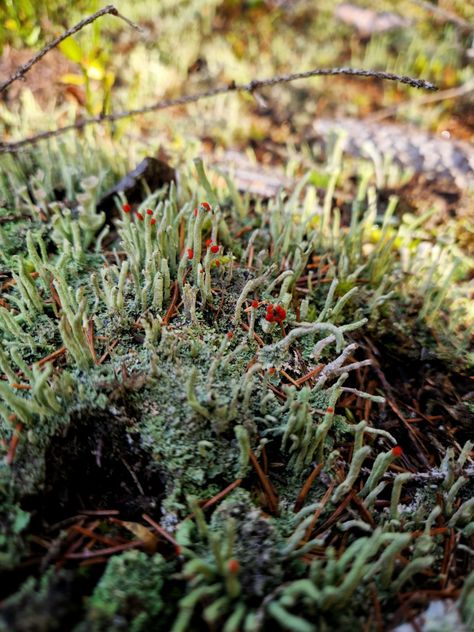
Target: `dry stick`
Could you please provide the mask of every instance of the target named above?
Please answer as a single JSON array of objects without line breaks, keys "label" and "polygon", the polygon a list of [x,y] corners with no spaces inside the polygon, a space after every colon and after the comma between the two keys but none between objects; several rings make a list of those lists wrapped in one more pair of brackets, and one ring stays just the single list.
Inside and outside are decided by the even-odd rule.
[{"label": "dry stick", "polygon": [[68,37],[74,34],[103,15],[109,14],[118,17],[126,22],[135,29],[141,30],[140,28],[118,12],[118,11],[112,4],[107,6],[97,11],[97,12],[82,20],[49,43],[31,59],[23,65],[19,67],[15,73],[7,80],[0,85],[0,93],[4,91],[15,81],[21,78],[51,50]]},{"label": "dry stick", "polygon": [[427,81],[387,72],[342,67],[340,68],[315,69],[303,72],[287,74],[264,79],[253,80],[245,84],[237,84],[233,81],[228,85],[220,86],[192,95],[183,96],[172,99],[166,99],[144,107],[130,110],[112,113],[106,115],[102,114],[81,120],[54,130],[43,132],[16,142],[8,143],[0,143],[0,153],[9,153],[14,152],[26,145],[61,135],[69,131],[82,129],[90,125],[106,122],[111,122],[172,107],[196,102],[200,100],[231,92],[243,92],[252,93],[261,88],[273,86],[282,83],[287,83],[316,76],[325,76],[344,75],[374,78],[400,82],[414,88],[430,90],[438,90],[437,86]]}]

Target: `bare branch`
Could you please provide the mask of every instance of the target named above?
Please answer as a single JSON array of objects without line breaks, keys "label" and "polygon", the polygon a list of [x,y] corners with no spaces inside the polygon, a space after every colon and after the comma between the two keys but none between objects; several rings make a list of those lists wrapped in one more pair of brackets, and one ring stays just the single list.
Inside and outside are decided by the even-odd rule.
[{"label": "bare branch", "polygon": [[82,129],[90,125],[106,122],[111,122],[176,106],[184,105],[230,92],[243,92],[252,93],[258,89],[278,84],[291,82],[316,76],[345,75],[373,78],[399,82],[415,88],[430,90],[438,90],[437,86],[429,82],[387,72],[366,70],[344,67],[340,68],[315,69],[304,72],[282,75],[260,80],[253,80],[246,84],[237,84],[233,82],[225,86],[220,86],[192,95],[187,95],[172,99],[163,100],[141,108],[101,115],[83,119],[55,130],[46,131],[19,141],[10,143],[0,143],[0,153],[10,153],[15,152],[27,145],[33,144],[39,141],[59,136],[69,131]]},{"label": "bare branch", "polygon": [[7,89],[13,82],[23,77],[26,73],[50,51],[68,37],[74,34],[100,17],[107,14],[115,16],[125,21],[134,28],[139,29],[139,27],[123,16],[118,11],[112,4],[107,6],[97,11],[97,12],[82,20],[49,43],[40,51],[26,63],[18,68],[16,72],[7,80],[0,84],[0,93]]}]

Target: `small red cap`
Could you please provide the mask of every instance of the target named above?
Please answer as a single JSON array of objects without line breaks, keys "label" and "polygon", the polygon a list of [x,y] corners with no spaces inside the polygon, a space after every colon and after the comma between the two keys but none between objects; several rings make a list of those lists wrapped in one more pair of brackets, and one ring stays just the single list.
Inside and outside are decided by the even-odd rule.
[{"label": "small red cap", "polygon": [[131,206],[129,204],[125,203],[124,205],[123,203],[122,210],[126,213],[130,213],[131,211]]},{"label": "small red cap", "polygon": [[189,259],[193,259],[193,257],[194,253],[192,248],[188,248],[187,250],[187,254]]},{"label": "small red cap", "polygon": [[226,333],[228,339],[231,340],[233,339],[234,335],[235,334],[231,331],[229,331],[228,333],[227,331],[227,335]]},{"label": "small red cap", "polygon": [[154,218],[152,218],[150,222],[151,225],[155,225],[156,223],[156,219]]},{"label": "small red cap", "polygon": [[270,322],[274,322],[281,323],[285,320],[286,316],[286,310],[282,306],[278,305],[274,306],[269,304],[266,309],[266,314],[265,319]]},{"label": "small red cap", "polygon": [[397,445],[398,446],[394,446],[391,451],[393,456],[399,458],[397,457],[401,457],[403,453],[403,451],[401,447]]},{"label": "small red cap", "polygon": [[234,574],[238,572],[240,569],[240,563],[235,559],[229,559],[227,563],[227,567],[230,573]]},{"label": "small red cap", "polygon": [[137,218],[141,221],[145,220],[144,219],[144,216],[139,212],[137,212]]},{"label": "small red cap", "polygon": [[277,315],[278,320],[282,321],[283,320],[286,318],[286,311],[283,307],[278,305],[277,307],[276,305],[275,311]]},{"label": "small red cap", "polygon": [[152,215],[153,213],[152,209],[148,208],[146,211],[146,212],[148,215]]},{"label": "small red cap", "polygon": [[193,213],[195,217],[198,215],[198,209],[196,208],[194,208]]},{"label": "small red cap", "polygon": [[253,299],[255,300],[252,300],[251,306],[255,309],[259,307],[259,301],[257,299]]},{"label": "small red cap", "polygon": [[331,414],[334,413],[334,408],[332,407],[328,407],[326,411],[326,412]]},{"label": "small red cap", "polygon": [[201,206],[207,211],[211,211],[212,210],[211,205],[207,202],[201,202]]},{"label": "small red cap", "polygon": [[219,246],[217,245],[212,245],[211,248],[211,252],[215,254],[219,251]]}]

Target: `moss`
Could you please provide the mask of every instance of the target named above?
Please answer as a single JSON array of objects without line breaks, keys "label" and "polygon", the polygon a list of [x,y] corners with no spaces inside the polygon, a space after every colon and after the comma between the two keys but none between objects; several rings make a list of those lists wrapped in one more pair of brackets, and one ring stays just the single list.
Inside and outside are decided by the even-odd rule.
[{"label": "moss", "polygon": [[78,596],[80,592],[80,581],[75,580],[73,574],[64,570],[56,572],[51,569],[45,573],[39,581],[31,577],[25,581],[17,592],[3,603],[0,615],[0,631],[7,632],[14,629],[20,632],[59,632],[65,629],[69,629],[81,615],[81,606]]},{"label": "moss", "polygon": [[165,582],[169,577],[171,568],[159,553],[150,556],[138,551],[129,551],[111,559],[108,563],[103,575],[88,602],[87,607],[88,614],[83,626],[77,630],[89,630],[94,632],[128,630],[135,632],[141,632],[151,629],[164,630],[166,625],[164,616],[167,609],[166,604],[167,595],[163,593]]}]

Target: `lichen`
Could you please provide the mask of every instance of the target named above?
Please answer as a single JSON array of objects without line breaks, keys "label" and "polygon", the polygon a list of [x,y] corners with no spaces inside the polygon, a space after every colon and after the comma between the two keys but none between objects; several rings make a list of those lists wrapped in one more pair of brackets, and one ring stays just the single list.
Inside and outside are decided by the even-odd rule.
[{"label": "lichen", "polygon": [[84,630],[98,631],[105,630],[130,630],[134,632],[141,632],[160,625],[163,630],[166,607],[163,591],[165,581],[171,573],[172,565],[167,565],[166,561],[158,554],[151,557],[140,551],[130,551],[112,558],[88,602],[86,619],[83,626]]},{"label": "lichen", "polygon": [[[258,209],[212,186],[200,162],[175,185],[153,192],[134,208],[123,199],[117,203],[118,218],[106,226],[111,243],[103,248],[105,216],[95,208],[99,181],[84,178],[73,187],[78,202],[73,213],[42,196],[43,232],[35,225],[15,232],[15,251],[2,260],[10,266],[0,308],[0,403],[2,451],[0,470],[0,570],[7,579],[25,562],[34,566],[42,545],[40,573],[53,561],[65,566],[73,584],[85,573],[89,582],[73,606],[78,630],[163,629],[175,632],[212,626],[225,631],[359,629],[374,611],[388,626],[400,593],[418,583],[431,592],[445,584],[448,563],[461,563],[471,554],[473,450],[462,427],[428,459],[420,460],[420,438],[406,417],[414,411],[431,424],[432,418],[409,403],[401,409],[378,362],[373,340],[385,339],[392,318],[395,340],[417,322],[408,343],[423,342],[426,331],[440,332],[440,355],[465,368],[467,317],[458,304],[452,327],[444,323],[457,288],[449,285],[460,269],[450,251],[420,240],[416,225],[403,220],[393,229],[394,201],[390,203],[378,228],[372,188],[368,191],[367,212],[344,227],[332,222],[331,196],[305,218],[297,195],[279,198]],[[37,580],[28,577],[22,587],[15,585],[0,612],[0,629],[10,624],[12,606],[36,591]],[[47,608],[57,577],[49,570],[33,600],[39,608]],[[471,601],[457,576],[452,594],[470,618]],[[449,264],[449,274],[439,273],[432,264],[436,254]],[[79,567],[92,558],[107,564]],[[421,305],[414,316],[409,303]]]}]

